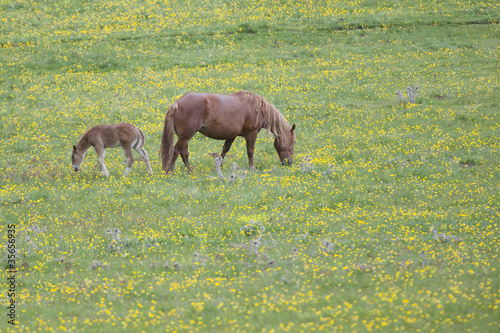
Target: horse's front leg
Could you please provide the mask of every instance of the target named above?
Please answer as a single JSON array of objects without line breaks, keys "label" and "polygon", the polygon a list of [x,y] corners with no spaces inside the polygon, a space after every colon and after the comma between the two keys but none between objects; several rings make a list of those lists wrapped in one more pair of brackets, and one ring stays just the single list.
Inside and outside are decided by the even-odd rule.
[{"label": "horse's front leg", "polygon": [[247,152],[249,163],[249,168],[253,170],[255,170],[256,169],[254,163],[254,149],[257,136],[257,132],[253,133],[249,133],[245,138],[246,140]]},{"label": "horse's front leg", "polygon": [[130,146],[123,146],[124,151],[126,158],[126,166],[125,170],[123,174],[124,177],[128,175],[134,162],[134,159],[131,148]]},{"label": "horse's front leg", "polygon": [[98,160],[100,167],[101,174],[107,177],[109,177],[109,173],[106,166],[104,162],[105,152],[105,151],[104,147],[100,145],[96,145],[95,148],[97,154]]},{"label": "horse's front leg", "polygon": [[[235,138],[231,139],[227,139],[224,144],[223,147],[222,151],[220,155],[224,160],[225,156],[230,149],[235,139]],[[222,163],[221,166],[222,168]]]}]

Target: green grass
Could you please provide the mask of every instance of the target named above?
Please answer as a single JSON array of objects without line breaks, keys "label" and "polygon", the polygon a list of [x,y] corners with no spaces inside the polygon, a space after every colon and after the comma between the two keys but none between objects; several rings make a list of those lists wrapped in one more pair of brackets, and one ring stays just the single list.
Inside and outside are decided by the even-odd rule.
[{"label": "green grass", "polygon": [[[499,192],[500,178],[499,115],[500,11],[495,1],[267,1],[256,3],[225,1],[91,1],[4,1],[0,5],[0,232],[7,243],[9,223],[16,225],[17,266],[16,295],[17,327],[7,324],[7,270],[0,284],[5,312],[2,327],[9,331],[119,331],[123,332],[186,331],[290,331],[367,332],[374,331],[495,332],[499,330]],[[271,139],[262,131],[257,140],[255,158],[257,171],[248,171],[244,139],[237,138],[221,169],[227,180],[217,179],[211,152],[220,152],[223,143],[198,134],[190,143],[190,161],[195,171],[188,175],[180,159],[172,176],[163,174],[157,156],[166,108],[187,91],[230,93],[243,89],[253,91],[273,103],[297,129],[294,166],[281,167]],[[98,124],[127,121],[142,128],[155,175],[148,175],[143,163],[137,160],[128,178],[121,177],[126,162],[121,149],[109,149],[105,158],[111,177],[100,177],[95,151],[88,151],[81,173],[72,172],[69,153],[86,129]],[[410,86],[419,86],[414,105],[396,96]]]}]

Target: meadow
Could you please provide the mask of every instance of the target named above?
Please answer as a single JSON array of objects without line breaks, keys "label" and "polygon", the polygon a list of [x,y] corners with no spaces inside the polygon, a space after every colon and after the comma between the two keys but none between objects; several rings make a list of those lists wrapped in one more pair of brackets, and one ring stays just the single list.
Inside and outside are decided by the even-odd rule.
[{"label": "meadow", "polygon": [[[0,283],[1,315],[0,332],[257,332],[450,332],[498,332],[500,328],[500,25],[500,7],[496,1],[447,0],[443,1],[296,0],[262,1],[193,0],[181,1],[4,0],[0,4],[0,233],[5,245]],[[189,91],[231,94],[242,89],[257,93],[275,105],[296,129],[295,164],[281,167],[271,136],[261,130],[255,148],[256,171],[248,169],[244,139],[237,138],[217,176],[212,155],[221,151],[223,143],[197,134],[190,142],[190,161],[195,170],[188,174],[180,158],[172,175],[163,173],[157,156],[167,106]],[[95,152],[90,149],[79,173],[72,171],[70,160],[71,148],[89,127],[127,121],[143,129],[154,174],[149,176],[138,154],[129,177],[122,177],[126,161],[121,149],[108,149],[105,157],[110,177],[100,176]],[[15,241],[15,285],[9,279],[13,273],[8,250]],[[9,322],[10,304],[15,304],[15,325]]]}]

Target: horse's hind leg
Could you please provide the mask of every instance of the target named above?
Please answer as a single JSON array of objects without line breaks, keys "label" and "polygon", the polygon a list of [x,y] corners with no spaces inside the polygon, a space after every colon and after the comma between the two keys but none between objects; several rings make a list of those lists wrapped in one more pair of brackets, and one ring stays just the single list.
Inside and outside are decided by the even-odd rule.
[{"label": "horse's hind leg", "polygon": [[134,158],[130,146],[121,146],[123,147],[126,158],[126,166],[123,176],[127,176],[131,170],[131,168],[134,162]]},{"label": "horse's hind leg", "polygon": [[174,164],[176,160],[179,155],[180,154],[183,161],[188,171],[188,173],[192,171],[192,170],[189,163],[188,156],[189,155],[188,150],[188,141],[190,140],[183,139],[179,139],[176,144],[174,148],[174,152],[171,164],[169,171],[172,171],[173,169]]},{"label": "horse's hind leg", "polygon": [[135,148],[135,149],[143,159],[146,165],[146,166],[148,173],[153,174],[153,172],[150,163],[147,151],[145,149],[141,148]]},{"label": "horse's hind leg", "polygon": [[185,147],[187,148],[180,152],[181,157],[187,169],[188,174],[189,173],[193,170],[192,169],[190,166],[188,158],[189,154],[188,151],[187,146]]},{"label": "horse's hind leg", "polygon": [[176,161],[179,155],[179,141],[180,141],[179,139],[174,147],[174,150],[172,155],[172,159],[170,160],[170,164],[168,165],[167,172],[168,173],[172,172],[174,168],[175,164]]},{"label": "horse's hind leg", "polygon": [[107,177],[109,177],[109,173],[106,166],[104,162],[105,152],[105,150],[103,146],[101,145],[95,145],[95,149],[98,157],[98,162],[100,166],[100,168],[101,174]]}]

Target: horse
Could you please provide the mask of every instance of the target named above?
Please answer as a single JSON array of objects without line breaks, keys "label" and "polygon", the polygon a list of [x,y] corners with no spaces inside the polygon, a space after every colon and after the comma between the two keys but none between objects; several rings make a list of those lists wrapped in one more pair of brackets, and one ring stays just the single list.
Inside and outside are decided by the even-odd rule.
[{"label": "horse", "polygon": [[93,127],[86,132],[84,134],[75,147],[73,144],[72,158],[72,166],[76,172],[81,170],[81,165],[84,159],[86,151],[93,145],[97,154],[100,167],[101,174],[108,177],[109,173],[104,162],[105,148],[111,148],[122,147],[126,157],[126,167],[123,176],[127,176],[131,169],[134,159],[132,152],[132,148],[136,150],[143,159],[146,165],[147,170],[149,174],[153,174],[149,159],[148,154],[144,148],[145,138],[143,132],[137,127],[128,123],[120,123],[122,124],[104,125],[100,125]]},{"label": "horse", "polygon": [[[212,139],[225,140],[220,156],[223,160],[237,136],[244,137],[246,141],[247,153],[250,169],[255,169],[254,158],[254,148],[258,133],[263,128],[267,129],[267,133],[272,132],[275,137],[274,145],[282,165],[293,163],[293,154],[295,142],[295,123],[291,127],[282,114],[274,106],[259,95],[246,91],[241,91],[228,95],[220,95],[204,93],[187,93],[170,105],[166,113],[163,133],[161,141],[159,154],[162,162],[162,168],[167,174],[172,171],[179,153],[189,173],[191,169],[188,158],[188,141],[198,132]],[[178,137],[178,141],[174,144],[174,130]]]}]

